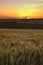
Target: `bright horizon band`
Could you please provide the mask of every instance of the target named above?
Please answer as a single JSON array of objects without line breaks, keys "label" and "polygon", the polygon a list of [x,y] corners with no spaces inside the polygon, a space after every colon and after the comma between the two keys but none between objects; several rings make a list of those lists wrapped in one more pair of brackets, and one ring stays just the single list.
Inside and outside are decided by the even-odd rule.
[{"label": "bright horizon band", "polygon": [[43,18],[43,1],[42,0],[38,1],[40,0],[34,1],[36,0],[29,0],[31,1],[27,0],[23,1],[25,0],[1,0],[0,3],[0,18],[7,18],[5,17],[11,18],[9,17],[16,18]]}]

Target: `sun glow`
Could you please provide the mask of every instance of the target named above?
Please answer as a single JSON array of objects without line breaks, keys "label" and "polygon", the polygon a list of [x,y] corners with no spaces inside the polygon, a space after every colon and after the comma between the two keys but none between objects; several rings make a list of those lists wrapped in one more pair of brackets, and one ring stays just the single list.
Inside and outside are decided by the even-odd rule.
[{"label": "sun glow", "polygon": [[[36,4],[32,3],[27,4],[29,3],[25,3],[21,4],[23,3],[20,4],[20,1],[17,5],[17,2],[15,5],[12,1],[12,3],[9,2],[8,4],[5,4],[5,1],[4,4],[0,4],[0,18],[2,14],[2,16],[12,17],[15,18],[15,17],[18,18],[41,18],[42,17],[43,19],[43,5],[41,4],[37,4],[35,3]],[[9,3],[10,3],[10,4],[9,5]]]}]

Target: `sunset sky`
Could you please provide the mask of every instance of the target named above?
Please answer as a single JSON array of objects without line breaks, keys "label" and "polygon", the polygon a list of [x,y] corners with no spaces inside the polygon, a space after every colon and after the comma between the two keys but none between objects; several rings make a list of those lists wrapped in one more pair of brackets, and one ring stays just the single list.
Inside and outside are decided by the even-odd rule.
[{"label": "sunset sky", "polygon": [[0,0],[0,18],[43,18],[43,0]]}]

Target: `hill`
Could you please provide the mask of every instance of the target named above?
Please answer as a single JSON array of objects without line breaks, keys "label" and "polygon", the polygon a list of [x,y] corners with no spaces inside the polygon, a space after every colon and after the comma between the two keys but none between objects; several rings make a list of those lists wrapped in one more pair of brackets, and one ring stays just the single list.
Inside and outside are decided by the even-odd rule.
[{"label": "hill", "polygon": [[43,29],[43,19],[0,19],[0,28],[8,28],[21,29]]}]

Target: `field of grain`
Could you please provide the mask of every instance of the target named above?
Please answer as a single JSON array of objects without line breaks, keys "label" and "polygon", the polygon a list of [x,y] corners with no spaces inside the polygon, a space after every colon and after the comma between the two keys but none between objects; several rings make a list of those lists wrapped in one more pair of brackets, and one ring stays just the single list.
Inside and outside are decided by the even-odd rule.
[{"label": "field of grain", "polygon": [[24,29],[26,30],[22,29],[0,29],[0,65],[43,65],[43,30],[34,30]]}]

